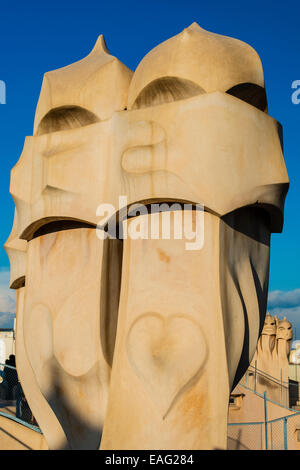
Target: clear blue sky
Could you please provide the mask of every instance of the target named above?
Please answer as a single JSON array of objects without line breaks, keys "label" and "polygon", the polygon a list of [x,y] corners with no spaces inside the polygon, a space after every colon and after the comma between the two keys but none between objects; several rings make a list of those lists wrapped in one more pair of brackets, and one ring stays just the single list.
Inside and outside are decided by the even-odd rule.
[{"label": "clear blue sky", "polygon": [[[284,133],[285,155],[291,186],[286,205],[286,215],[283,235],[272,235],[270,291],[280,290],[292,295],[293,301],[289,308],[298,308],[300,318],[300,291],[299,271],[300,248],[299,244],[300,220],[298,213],[298,205],[300,198],[300,164],[299,151],[300,105],[293,105],[291,99],[291,83],[295,80],[300,80],[300,3],[289,1],[282,2],[254,0],[250,2],[185,0],[115,0],[107,1],[97,0],[73,1],[65,0],[46,2],[29,1],[25,2],[18,0],[14,2],[1,2],[0,11],[1,22],[0,35],[0,80],[5,80],[7,87],[7,105],[0,105],[0,195],[1,211],[0,246],[4,243],[10,231],[13,219],[13,203],[9,193],[10,170],[19,158],[26,134],[31,136],[35,109],[39,94],[43,75],[47,71],[61,67],[80,59],[89,53],[99,34],[103,33],[110,52],[134,70],[144,55],[157,44],[178,33],[194,21],[204,28],[214,32],[238,38],[252,45],[260,55],[264,68],[269,107],[269,113],[283,124]],[[0,271],[6,271],[10,265],[4,249],[0,248]]]}]

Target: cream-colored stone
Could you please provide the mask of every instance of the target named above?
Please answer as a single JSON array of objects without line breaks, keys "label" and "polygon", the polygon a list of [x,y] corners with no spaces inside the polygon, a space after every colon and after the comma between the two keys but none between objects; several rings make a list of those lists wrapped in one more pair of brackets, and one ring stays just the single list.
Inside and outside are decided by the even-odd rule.
[{"label": "cream-colored stone", "polygon": [[[248,221],[254,214],[250,211],[244,215],[222,219],[205,211],[204,216],[204,244],[201,250],[188,251],[185,245],[188,239],[154,240],[125,240],[118,328],[108,408],[101,445],[101,449],[224,449],[226,445],[227,414],[229,395],[234,383],[240,377],[239,362],[240,358],[249,363],[250,348],[244,354],[246,330],[245,321],[250,327],[250,344],[254,349],[258,338],[259,318],[263,313],[253,301],[253,296],[260,296],[251,273],[252,262],[263,285],[268,272],[269,248],[261,242],[265,237],[269,228],[264,226],[262,217],[257,233],[261,238],[255,240],[235,231],[241,223],[245,229]],[[147,226],[151,227],[151,216],[139,216],[140,223],[146,218]],[[240,291],[231,285],[232,281],[239,282]],[[241,304],[241,299],[247,310],[247,319]],[[164,215],[160,214],[160,227]],[[134,223],[134,219],[130,219],[128,226]],[[219,281],[220,273],[223,279],[221,285]],[[231,301],[227,294],[227,288],[231,295]]]},{"label": "cream-colored stone", "polygon": [[[15,224],[7,246],[12,268],[12,286],[18,288],[17,365],[26,397],[51,449],[68,448],[98,448],[103,427],[102,449],[171,449],[225,448],[228,399],[230,392],[245,372],[255,352],[260,326],[266,313],[270,243],[270,232],[281,232],[288,178],[282,153],[280,124],[267,114],[263,74],[259,57],[251,47],[239,41],[210,33],[193,24],[182,33],[160,45],[147,55],[134,73],[109,54],[101,36],[93,50],[85,59],[45,75],[35,118],[34,135],[26,138],[20,160],[12,170],[10,190],[16,206]],[[123,227],[136,232],[141,221],[160,221],[164,215],[143,215],[126,220],[125,210],[130,204],[173,201],[204,205],[204,245],[195,250],[186,250],[187,236],[165,240],[160,233],[152,239],[98,240],[95,228],[99,223],[100,235],[115,215]],[[111,204],[110,220],[97,208],[102,204]],[[198,211],[192,211],[195,224]],[[25,289],[20,281],[25,275]]]},{"label": "cream-colored stone", "polygon": [[50,404],[41,392],[35,373],[30,363],[24,341],[24,311],[25,287],[17,289],[17,305],[16,314],[17,318],[16,325],[16,363],[19,379],[22,385],[23,390],[30,408],[41,429],[43,430],[45,439],[50,449],[62,449],[67,447],[67,440],[61,424],[51,408]]},{"label": "cream-colored stone", "polygon": [[282,320],[278,320],[277,324],[276,333],[276,343],[272,353],[273,359],[273,367],[272,374],[277,380],[282,381],[286,384],[288,383],[289,373],[289,358],[291,347],[292,340],[293,336],[292,324],[285,318]]},{"label": "cream-colored stone", "polygon": [[[253,48],[239,40],[223,36],[205,30],[196,23],[194,23],[179,34],[158,45],[146,55],[139,65],[130,84],[128,101],[130,109],[149,84],[164,77],[177,78],[183,79],[197,85],[207,94],[218,90],[224,92],[239,84],[246,83],[252,83],[264,87],[264,77],[260,58]],[[175,93],[171,90],[173,97],[173,101]]]},{"label": "cream-colored stone", "polygon": [[[282,227],[282,211],[288,180],[277,129],[277,122],[264,113],[234,97],[218,92],[139,110],[116,113],[112,120],[82,128],[32,138],[26,141],[21,160],[13,170],[11,188],[18,211],[19,223],[19,237],[29,240],[38,228],[49,221],[70,219],[82,221],[96,225],[99,221],[96,211],[100,203],[108,203],[119,209],[119,195],[126,195],[128,204],[142,201],[170,199],[200,203],[221,216],[247,205],[256,204],[262,205],[270,212],[273,231],[280,231]],[[30,184],[25,188],[19,181],[25,181],[28,173]],[[218,191],[210,191],[213,186]]]},{"label": "cream-colored stone", "polygon": [[105,44],[104,37],[100,35],[93,49],[88,56],[77,62],[57,70],[45,73],[41,93],[36,112],[34,128],[34,134],[49,133],[67,128],[81,127],[95,122],[109,119],[115,111],[124,109],[127,103],[128,89],[133,72],[116,58],[110,55]]},{"label": "cream-colored stone", "polygon": [[246,385],[262,395],[265,391],[268,398],[278,403],[283,403],[289,408],[289,360],[292,337],[292,325],[287,319],[281,320],[268,314],[267,313],[261,335],[258,341],[256,351],[247,374]]},{"label": "cream-colored stone", "polygon": [[11,233],[9,237],[4,246],[10,261],[10,288],[17,289],[25,285],[26,261],[27,243],[25,240],[21,240],[18,235],[18,229],[17,212],[15,211],[13,226]]},{"label": "cream-colored stone", "polygon": [[[276,318],[268,314],[267,313],[265,320],[262,332],[257,345],[257,349],[255,357],[256,365],[257,369],[261,372],[271,375],[272,367],[272,354],[275,346],[276,338]],[[254,364],[254,361],[251,362]]]},{"label": "cream-colored stone", "polygon": [[[96,237],[94,229],[81,228],[51,233],[38,237],[29,242],[24,311],[24,342],[29,362],[34,372],[40,391],[49,403],[62,425],[70,448],[98,448],[104,421],[110,372],[110,367],[104,357],[100,337],[100,295],[102,252],[103,242]],[[36,403],[32,403],[32,411],[35,411]],[[44,433],[48,440],[47,427]]]}]

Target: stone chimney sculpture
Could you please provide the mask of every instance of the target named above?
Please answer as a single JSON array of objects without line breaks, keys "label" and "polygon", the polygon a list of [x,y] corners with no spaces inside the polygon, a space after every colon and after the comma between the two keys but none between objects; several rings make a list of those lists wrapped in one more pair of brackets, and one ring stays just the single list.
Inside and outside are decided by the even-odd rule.
[{"label": "stone chimney sculpture", "polygon": [[[257,368],[251,382],[249,382],[250,387],[254,387],[257,392],[263,394],[266,390],[267,397],[277,402],[282,400],[282,386],[285,394],[285,399],[288,400],[288,396],[289,362],[289,358],[293,334],[291,323],[285,318],[281,320],[267,313],[262,332],[257,344],[257,348],[251,364],[249,372],[253,373],[253,368]],[[247,381],[251,378],[248,373]],[[252,382],[255,378],[256,383]]]},{"label": "stone chimney sculpture", "polygon": [[271,367],[272,360],[272,356],[276,341],[276,331],[277,327],[276,322],[276,318],[267,313],[263,327],[262,332],[257,344],[257,348],[252,364],[256,361],[256,365],[257,369],[261,371],[265,371],[270,373],[272,366]]},{"label": "stone chimney sculpture", "polygon": [[[11,263],[11,287],[17,290],[17,367],[26,397],[51,449],[222,449],[226,447],[228,405],[230,392],[244,374],[254,354],[266,313],[271,233],[282,231],[284,201],[289,184],[282,152],[281,127],[268,113],[262,66],[258,55],[250,46],[238,40],[208,32],[195,23],[181,33],[157,46],[145,56],[134,73],[109,53],[101,35],[90,55],[78,62],[45,75],[36,112],[33,137],[26,137],[23,152],[11,175],[11,191],[16,207],[14,226],[6,247]],[[204,242],[199,249],[187,249],[188,236],[163,238],[159,231],[151,238],[121,237],[123,230],[135,231],[138,225],[158,227],[168,210],[171,220],[183,220],[184,204],[189,204],[193,225],[201,215]],[[133,205],[161,204],[167,209],[149,213],[142,209],[128,216],[127,208]],[[109,221],[117,219],[119,228],[115,238],[109,236]],[[102,209],[105,204],[117,209],[107,220]]]},{"label": "stone chimney sculpture", "polygon": [[287,387],[289,375],[289,359],[292,341],[293,335],[292,324],[284,316],[284,320],[278,320],[276,332],[276,343],[275,347],[273,351],[273,374],[278,380],[282,380]]}]

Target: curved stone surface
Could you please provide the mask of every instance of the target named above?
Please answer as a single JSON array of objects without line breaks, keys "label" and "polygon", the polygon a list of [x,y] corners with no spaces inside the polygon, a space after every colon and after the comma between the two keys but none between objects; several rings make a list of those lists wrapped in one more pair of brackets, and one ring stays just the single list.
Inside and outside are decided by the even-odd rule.
[{"label": "curved stone surface", "polygon": [[[257,53],[246,43],[209,32],[194,24],[181,33],[158,46],[145,56],[134,73],[108,52],[102,36],[86,58],[45,75],[35,117],[34,135],[26,138],[20,159],[12,170],[10,189],[16,208],[13,230],[6,247],[11,263],[11,287],[17,289],[17,366],[26,397],[51,449],[99,449],[103,427],[102,449],[222,449],[226,447],[226,429],[229,394],[251,362],[265,318],[269,269],[270,233],[282,231],[285,198],[289,182],[282,151],[282,130],[280,124],[268,114],[262,66]],[[282,358],[286,357],[288,339],[282,335],[287,324],[281,324],[273,350]],[[142,203],[169,203],[150,215],[145,209],[127,214],[128,205]],[[167,240],[159,224],[170,214],[174,229]],[[107,238],[115,218],[119,223],[115,239]],[[273,347],[274,338],[259,343],[262,349]],[[143,238],[149,227],[155,227],[155,236]],[[130,238],[119,239],[128,228]],[[186,223],[190,229],[177,235]]]}]

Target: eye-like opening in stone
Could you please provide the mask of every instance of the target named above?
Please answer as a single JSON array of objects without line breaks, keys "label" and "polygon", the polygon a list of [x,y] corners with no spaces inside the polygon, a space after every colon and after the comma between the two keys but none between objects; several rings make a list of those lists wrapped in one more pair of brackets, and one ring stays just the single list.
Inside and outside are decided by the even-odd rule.
[{"label": "eye-like opening in stone", "polygon": [[253,83],[241,83],[229,89],[226,93],[227,93],[238,98],[255,107],[264,112],[267,112],[267,98],[265,88]]},{"label": "eye-like opening in stone", "polygon": [[24,240],[30,241],[35,238],[46,235],[51,233],[69,230],[73,230],[79,228],[95,228],[94,224],[78,219],[67,217],[47,217],[45,218],[39,219],[33,222],[21,233],[20,238]]},{"label": "eye-like opening in stone", "polygon": [[178,77],[166,76],[152,81],[141,91],[135,100],[132,109],[137,109],[173,102],[189,98],[206,93],[204,89],[192,81]]},{"label": "eye-like opening in stone", "polygon": [[95,114],[88,110],[79,106],[75,106],[63,106],[55,108],[49,111],[43,118],[40,123],[38,127],[37,134],[38,136],[49,133],[83,127],[94,123],[99,122],[99,118]]}]

